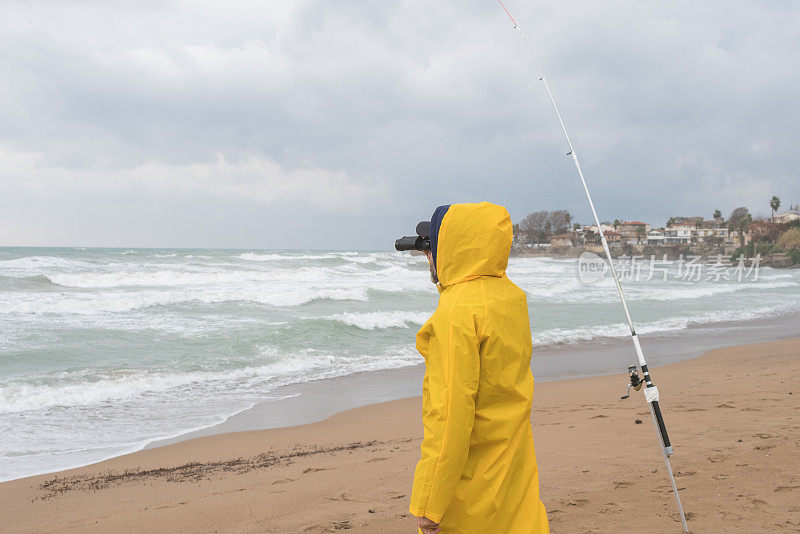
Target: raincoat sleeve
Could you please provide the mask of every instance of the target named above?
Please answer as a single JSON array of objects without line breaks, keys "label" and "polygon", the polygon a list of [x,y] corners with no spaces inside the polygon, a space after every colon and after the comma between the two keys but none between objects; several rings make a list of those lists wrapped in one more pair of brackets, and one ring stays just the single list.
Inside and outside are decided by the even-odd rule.
[{"label": "raincoat sleeve", "polygon": [[417,346],[426,360],[426,371],[423,383],[423,416],[424,436],[421,448],[422,455],[415,472],[410,509],[411,514],[440,522],[453,496],[467,459],[475,413],[475,399],[478,387],[480,367],[480,355],[479,318],[468,310],[456,306],[447,314],[437,312],[418,334]]}]

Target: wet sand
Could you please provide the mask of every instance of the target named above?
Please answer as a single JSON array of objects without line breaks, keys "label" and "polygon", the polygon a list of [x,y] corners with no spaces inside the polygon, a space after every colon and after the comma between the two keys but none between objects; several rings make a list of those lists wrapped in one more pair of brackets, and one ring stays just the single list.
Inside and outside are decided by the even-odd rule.
[{"label": "wet sand", "polygon": [[[0,483],[0,532],[341,532],[415,532],[407,510],[411,479],[421,439],[420,399],[416,397],[353,409],[312,424],[278,429],[217,434],[146,450],[74,470]],[[800,387],[792,379],[800,373],[800,340],[792,340],[720,349],[694,359],[654,368],[665,417],[676,452],[672,461],[692,532],[800,532]],[[541,491],[553,532],[681,532],[654,427],[641,393],[620,401],[627,377],[621,374],[539,383],[536,387],[532,420],[540,471]]]}]

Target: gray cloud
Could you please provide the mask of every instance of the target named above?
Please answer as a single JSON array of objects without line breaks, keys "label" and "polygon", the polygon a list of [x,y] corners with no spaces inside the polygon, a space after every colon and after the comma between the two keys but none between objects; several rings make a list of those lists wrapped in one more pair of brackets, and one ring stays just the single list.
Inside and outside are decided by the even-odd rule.
[{"label": "gray cloud", "polygon": [[[554,117],[520,41],[499,6],[487,0],[444,5],[419,1],[383,3],[356,2],[2,2],[0,13],[0,244],[384,248],[440,203],[487,199],[508,206],[515,220],[536,209],[568,208],[582,221],[589,215]],[[795,147],[800,116],[794,103],[800,59],[800,7],[790,2],[583,2],[566,3],[508,3],[540,54],[581,157],[602,217],[643,219],[659,224],[675,213],[707,215],[743,204],[764,213],[772,193],[788,201],[800,198]]]}]

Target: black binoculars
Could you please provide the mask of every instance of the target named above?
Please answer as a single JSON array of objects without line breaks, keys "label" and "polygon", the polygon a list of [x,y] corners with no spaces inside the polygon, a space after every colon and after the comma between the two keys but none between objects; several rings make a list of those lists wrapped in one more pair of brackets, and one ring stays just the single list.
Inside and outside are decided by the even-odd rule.
[{"label": "black binoculars", "polygon": [[396,240],[395,245],[396,250],[401,251],[407,251],[414,250],[426,252],[431,250],[430,239],[430,221],[422,221],[417,224],[416,231],[417,236],[408,236],[402,237]]}]

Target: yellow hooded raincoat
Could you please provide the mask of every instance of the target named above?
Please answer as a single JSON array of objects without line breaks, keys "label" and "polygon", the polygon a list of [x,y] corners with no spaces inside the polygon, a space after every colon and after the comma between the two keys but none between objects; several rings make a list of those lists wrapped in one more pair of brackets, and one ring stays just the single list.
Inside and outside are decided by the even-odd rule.
[{"label": "yellow hooded raincoat", "polygon": [[423,384],[423,414],[424,436],[421,448],[422,456],[416,468],[410,507],[411,513],[441,523],[442,533],[474,534],[540,534],[549,532],[545,508],[539,499],[539,484],[530,419],[534,383],[530,365],[532,347],[526,296],[505,274],[512,240],[512,224],[506,208],[485,202],[477,204],[455,204],[447,208],[438,231],[434,258],[439,282],[440,299],[437,309],[417,334],[417,348],[427,363]]}]

